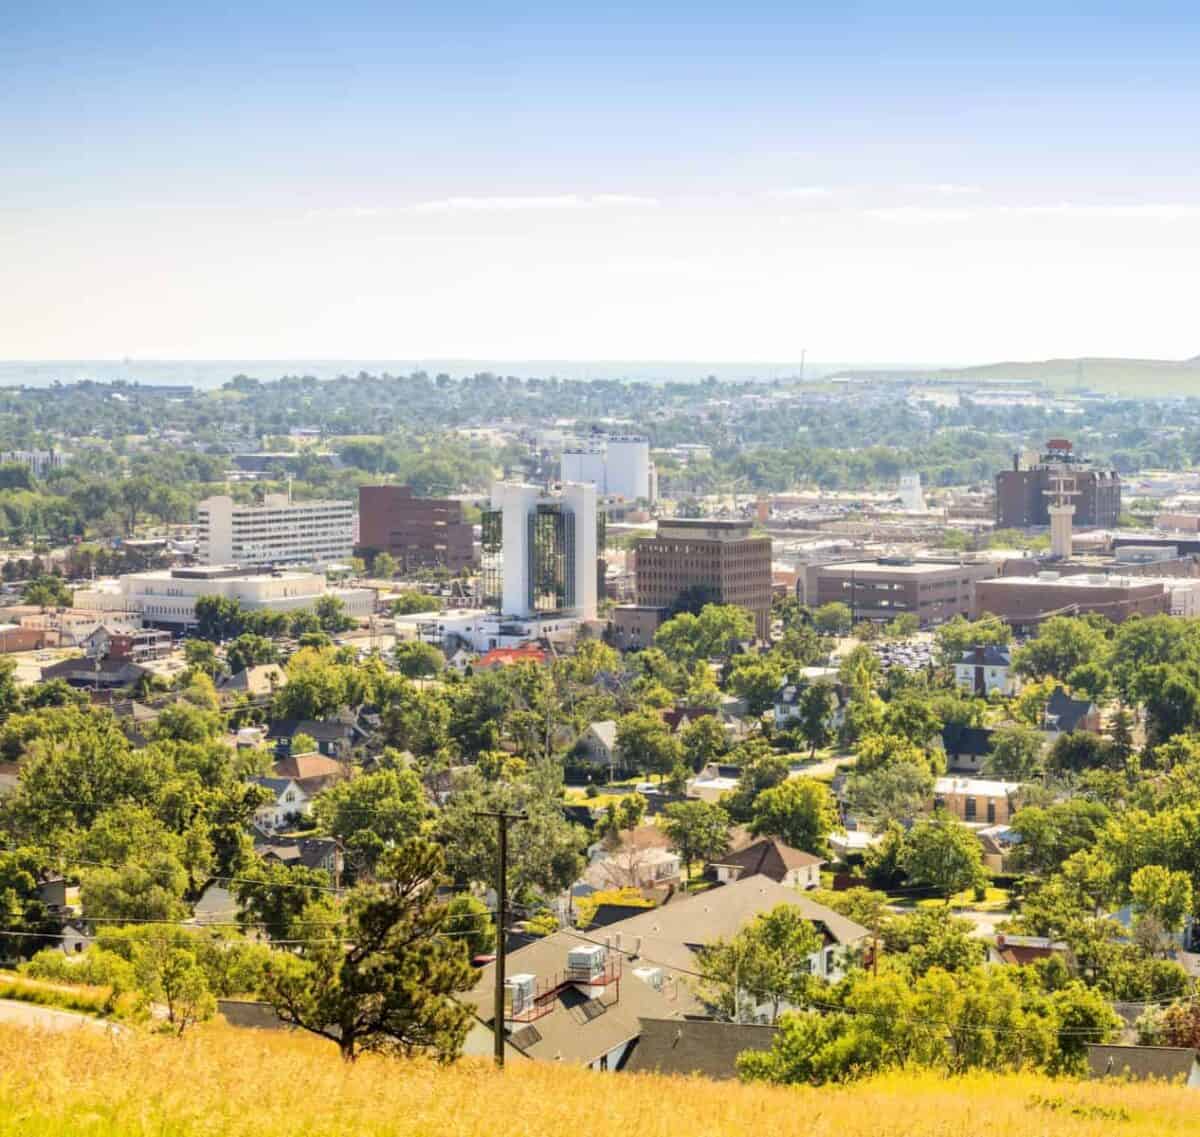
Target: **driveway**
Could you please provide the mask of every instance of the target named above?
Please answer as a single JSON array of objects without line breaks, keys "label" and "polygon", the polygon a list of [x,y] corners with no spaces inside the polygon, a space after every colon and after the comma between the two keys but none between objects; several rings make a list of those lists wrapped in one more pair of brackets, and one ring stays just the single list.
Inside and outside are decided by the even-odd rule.
[{"label": "driveway", "polygon": [[0,1000],[0,1023],[11,1024],[54,1031],[88,1028],[104,1030],[117,1029],[109,1022],[73,1012],[16,1001]]}]

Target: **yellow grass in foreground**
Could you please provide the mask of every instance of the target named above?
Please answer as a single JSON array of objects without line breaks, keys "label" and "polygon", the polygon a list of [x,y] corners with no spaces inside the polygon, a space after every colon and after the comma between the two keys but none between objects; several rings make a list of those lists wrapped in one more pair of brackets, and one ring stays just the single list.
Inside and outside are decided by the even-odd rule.
[{"label": "yellow grass in foreground", "polygon": [[49,1035],[5,1027],[0,1028],[0,1136],[5,1137],[162,1137],[251,1137],[374,1137],[385,1133],[418,1137],[586,1134],[590,1137],[704,1137],[719,1134],[891,1137],[995,1134],[1016,1137],[1112,1134],[1126,1136],[1200,1134],[1200,1092],[1168,1086],[1052,1082],[1038,1077],[978,1077],[949,1081],[926,1075],[895,1075],[845,1089],[745,1087],[737,1084],[589,1072],[519,1061],[501,1075],[477,1060],[442,1071],[422,1064],[366,1058],[346,1069],[331,1046],[300,1036],[212,1027],[182,1040],[132,1033],[117,1039],[82,1031]]}]

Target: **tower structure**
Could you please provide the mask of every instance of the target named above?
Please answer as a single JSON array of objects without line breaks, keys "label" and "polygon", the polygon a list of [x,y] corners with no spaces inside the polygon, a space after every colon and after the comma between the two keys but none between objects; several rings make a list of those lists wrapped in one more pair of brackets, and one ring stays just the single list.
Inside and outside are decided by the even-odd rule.
[{"label": "tower structure", "polygon": [[1071,558],[1073,547],[1072,534],[1075,502],[1080,493],[1073,459],[1071,443],[1064,439],[1051,439],[1047,445],[1046,463],[1047,473],[1047,511],[1050,520],[1051,554],[1057,559],[1065,560]]}]

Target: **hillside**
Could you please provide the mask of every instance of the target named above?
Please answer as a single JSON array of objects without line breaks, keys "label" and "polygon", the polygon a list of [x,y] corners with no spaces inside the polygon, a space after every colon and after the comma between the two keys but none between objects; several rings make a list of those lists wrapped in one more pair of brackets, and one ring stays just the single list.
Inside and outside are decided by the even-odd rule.
[{"label": "hillside", "polygon": [[856,370],[841,372],[841,377],[870,377],[878,379],[995,380],[1038,381],[1058,390],[1068,390],[1083,385],[1086,389],[1137,396],[1200,394],[1200,357],[1180,361],[1166,360],[1087,357],[1081,359],[1067,358],[1036,361],[1010,361],[953,369],[923,370]]},{"label": "hillside", "polygon": [[449,1069],[369,1057],[346,1069],[331,1047],[314,1039],[213,1026],[182,1040],[134,1035],[116,1039],[81,1032],[47,1035],[0,1027],[0,1137],[145,1137],[150,1134],[216,1137],[377,1137],[384,1134],[421,1137],[588,1133],[589,1137],[710,1137],[732,1134],[808,1134],[835,1137],[974,1137],[981,1133],[1035,1133],[1049,1137],[1146,1136],[1200,1134],[1198,1092],[1176,1087],[1056,1082],[1033,1076],[941,1080],[931,1075],[895,1075],[845,1089],[743,1087],[735,1084],[587,1072],[522,1062],[499,1075],[483,1062],[464,1062]]}]

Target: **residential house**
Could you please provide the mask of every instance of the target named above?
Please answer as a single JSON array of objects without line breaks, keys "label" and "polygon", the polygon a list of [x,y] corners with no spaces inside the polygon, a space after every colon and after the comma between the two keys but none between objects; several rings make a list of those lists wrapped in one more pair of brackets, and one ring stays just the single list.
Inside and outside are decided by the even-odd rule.
[{"label": "residential house", "polygon": [[740,767],[709,763],[687,784],[687,796],[712,803],[718,802],[723,795],[737,790],[741,773]]},{"label": "residential house", "polygon": [[1065,958],[1070,954],[1067,943],[1046,937],[1016,935],[1005,933],[999,933],[987,944],[987,960],[989,964],[1018,966],[1030,964],[1057,956]]},{"label": "residential house", "polygon": [[1141,1081],[1154,1080],[1181,1084],[1193,1088],[1200,1086],[1200,1066],[1196,1050],[1190,1047],[1170,1047],[1123,1045],[1105,1045],[1088,1043],[1087,1047],[1089,1076],[1094,1079],[1114,1078]]},{"label": "residential house", "polygon": [[258,808],[255,813],[255,823],[265,830],[272,831],[286,828],[299,818],[310,816],[312,811],[312,798],[304,792],[294,779],[261,776],[250,779],[252,783],[266,788],[272,795],[271,800]]},{"label": "residential house", "polygon": [[[658,971],[631,963],[624,954],[580,934],[560,930],[511,952],[507,957],[504,1011],[507,1043],[526,1058],[603,1070],[617,1070],[624,1063],[641,1031],[641,1019],[682,1021],[684,1001],[678,984],[666,984]],[[494,962],[483,967],[476,987],[460,996],[484,1024],[494,1023]]]},{"label": "residential house", "polygon": [[514,648],[493,648],[480,657],[473,665],[474,670],[490,670],[518,665],[522,663],[544,664],[549,660],[546,650],[535,644],[525,644]]},{"label": "residential house", "polygon": [[339,717],[322,720],[278,720],[270,724],[267,735],[268,739],[276,741],[277,750],[281,756],[290,753],[292,738],[301,734],[309,736],[316,742],[318,752],[323,755],[336,758],[349,758],[354,746],[366,740],[366,732],[361,729],[350,713],[346,712]]},{"label": "residential house", "polygon": [[1007,824],[1015,812],[1017,797],[1021,788],[1019,783],[985,779],[946,776],[936,779],[934,807],[943,808],[963,822],[989,825]]},{"label": "residential house", "polygon": [[682,866],[681,859],[663,830],[654,825],[644,825],[620,833],[616,841],[604,840],[593,843],[588,850],[589,862],[580,881],[595,890],[630,887],[648,889],[679,882]]},{"label": "residential house", "polygon": [[644,1019],[640,1019],[640,1034],[621,1070],[628,1072],[686,1076],[698,1075],[716,1080],[729,1080],[737,1077],[736,1058],[742,1052],[769,1050],[777,1033],[774,1026],[695,1019]]},{"label": "residential house", "polygon": [[1069,695],[1064,688],[1058,687],[1050,697],[1043,715],[1043,730],[1055,734],[1061,734],[1079,731],[1100,734],[1102,727],[1100,708],[1095,703],[1085,699],[1076,699]]},{"label": "residential house", "polygon": [[341,761],[317,754],[290,754],[275,762],[272,769],[275,778],[291,779],[311,798],[334,783],[349,777],[349,767]]},{"label": "residential house", "polygon": [[967,726],[951,722],[943,726],[941,737],[949,770],[970,773],[980,773],[991,753],[994,730],[988,728]]},{"label": "residential house", "polygon": [[218,688],[221,695],[231,697],[246,695],[252,698],[269,698],[287,684],[287,676],[283,666],[276,664],[262,664],[249,667],[223,679]]},{"label": "residential house", "polygon": [[1008,872],[1011,868],[1010,859],[1014,851],[1021,843],[1021,835],[1009,825],[996,825],[977,830],[976,835],[981,847],[985,867],[994,872]]},{"label": "residential house", "polygon": [[807,889],[818,887],[820,883],[820,868],[826,861],[809,853],[795,849],[774,838],[763,838],[736,852],[727,853],[709,865],[709,870],[715,873],[717,881],[723,884],[760,874],[780,884]]},{"label": "residential house", "polygon": [[828,721],[829,730],[834,731],[839,730],[844,720],[845,710],[844,693],[838,685],[838,668],[807,667],[801,669],[796,679],[787,679],[776,694],[773,705],[774,724],[776,729],[787,729],[801,719],[803,694],[808,687],[816,683],[822,683],[829,687],[834,697],[833,706]]},{"label": "residential house", "polygon": [[1011,651],[1008,647],[995,645],[978,645],[965,651],[955,665],[955,679],[958,686],[965,691],[985,697],[997,692],[1003,695],[1015,695],[1020,687],[1019,679],[1012,667]]},{"label": "residential house", "polygon": [[342,855],[335,840],[331,838],[302,838],[266,835],[255,841],[254,850],[263,860],[281,864],[323,870],[334,880],[342,870]]},{"label": "residential house", "polygon": [[576,753],[581,762],[612,772],[623,767],[623,761],[617,741],[617,723],[613,720],[603,720],[590,724],[581,736],[577,744]]}]

